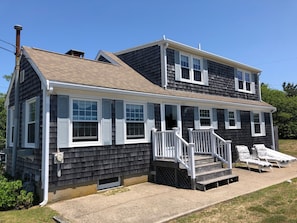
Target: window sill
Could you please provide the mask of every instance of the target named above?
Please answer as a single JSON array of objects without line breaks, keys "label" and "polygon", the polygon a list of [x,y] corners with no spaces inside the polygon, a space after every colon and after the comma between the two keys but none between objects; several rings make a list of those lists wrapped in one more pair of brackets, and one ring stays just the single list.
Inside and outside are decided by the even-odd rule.
[{"label": "window sill", "polygon": [[181,79],[177,80],[177,81],[181,82],[194,84],[198,85],[202,85],[207,86],[207,84],[201,81],[202,82],[196,81],[194,81],[186,79]]},{"label": "window sill", "polygon": [[240,89],[237,89],[238,92],[252,94],[256,94],[251,91],[244,90]]}]

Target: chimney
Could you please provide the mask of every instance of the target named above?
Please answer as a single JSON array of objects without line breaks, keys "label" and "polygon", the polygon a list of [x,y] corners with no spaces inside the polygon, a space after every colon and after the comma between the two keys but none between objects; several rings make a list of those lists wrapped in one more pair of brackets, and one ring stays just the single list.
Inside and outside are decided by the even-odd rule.
[{"label": "chimney", "polygon": [[20,31],[22,30],[22,26],[18,25],[15,25],[14,28],[16,31],[16,51],[15,53],[16,57],[19,57],[21,53],[20,44]]}]

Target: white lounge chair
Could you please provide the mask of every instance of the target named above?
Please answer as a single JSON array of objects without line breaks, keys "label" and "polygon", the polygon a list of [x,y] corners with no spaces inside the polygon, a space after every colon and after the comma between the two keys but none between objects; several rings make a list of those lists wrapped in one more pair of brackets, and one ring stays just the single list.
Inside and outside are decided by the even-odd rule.
[{"label": "white lounge chair", "polygon": [[262,160],[264,160],[268,162],[275,163],[279,168],[282,167],[288,166],[292,161],[296,161],[296,158],[292,156],[276,151],[266,147],[264,144],[254,144],[253,146],[255,149],[257,153],[258,158]]},{"label": "white lounge chair", "polygon": [[239,162],[245,164],[250,171],[250,166],[255,166],[258,168],[259,172],[262,172],[264,170],[271,170],[271,166],[273,165],[269,162],[260,160],[259,158],[252,157],[249,150],[247,146],[243,145],[236,145],[236,149],[238,153]]}]

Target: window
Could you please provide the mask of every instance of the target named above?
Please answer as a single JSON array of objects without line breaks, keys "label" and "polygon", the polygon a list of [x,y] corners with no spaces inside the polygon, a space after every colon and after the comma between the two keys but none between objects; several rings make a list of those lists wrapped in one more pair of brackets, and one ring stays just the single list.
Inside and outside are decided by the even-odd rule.
[{"label": "window", "polygon": [[252,136],[264,136],[266,135],[265,128],[265,124],[264,113],[258,112],[251,112],[251,126]]},{"label": "window", "polygon": [[98,102],[96,101],[84,100],[80,100],[74,99],[76,100],[72,100],[72,140],[73,142],[92,141],[97,141],[99,140],[98,131]]},{"label": "window", "polygon": [[184,55],[181,55],[181,67],[182,75],[182,79],[188,79],[189,81],[190,77],[190,72],[189,61],[189,57]]},{"label": "window", "polygon": [[240,111],[234,110],[225,110],[225,128],[228,129],[239,129],[241,128],[240,115]]},{"label": "window", "polygon": [[10,125],[9,133],[10,137],[9,138],[9,145],[12,146],[14,142],[14,114],[15,108],[13,107],[12,106],[9,110],[9,116],[10,114],[9,121],[9,127]]},{"label": "window", "polygon": [[37,107],[36,102],[36,98],[29,99],[31,100],[26,101],[25,106],[24,116],[25,120],[25,124],[24,128],[25,132],[24,139],[24,146],[30,148],[35,148],[36,145],[35,144],[37,141],[38,134],[36,133],[37,129],[37,124],[36,122],[37,118],[37,114],[40,114],[36,111]]},{"label": "window", "polygon": [[191,55],[183,53],[180,53],[180,55],[177,60],[179,60],[180,66],[177,63],[175,68],[176,80],[186,82],[197,84],[208,85],[208,74],[207,70],[203,70],[203,62],[202,58],[201,58]]},{"label": "window", "polygon": [[254,88],[255,83],[253,82],[252,81],[252,74],[250,72],[238,69],[237,68],[236,77],[236,90],[249,93],[254,93],[255,89]]},{"label": "window", "polygon": [[33,101],[29,103],[28,108],[28,116],[27,131],[27,142],[30,143],[34,143],[35,141],[35,128],[36,110],[36,101]]},{"label": "window", "polygon": [[126,117],[126,138],[129,139],[144,139],[145,137],[145,128],[144,109],[144,105],[138,104],[126,104],[126,113],[125,111]]},{"label": "window", "polygon": [[211,113],[210,109],[200,109],[199,113],[200,117],[200,127],[211,127]]}]

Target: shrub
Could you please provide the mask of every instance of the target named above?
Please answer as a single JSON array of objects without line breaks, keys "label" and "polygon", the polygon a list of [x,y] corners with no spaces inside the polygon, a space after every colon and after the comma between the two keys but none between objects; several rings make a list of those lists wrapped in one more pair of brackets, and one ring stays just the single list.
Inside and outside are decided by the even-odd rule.
[{"label": "shrub", "polygon": [[0,175],[0,210],[20,209],[24,208],[28,208],[32,206],[33,202],[33,194],[34,193],[30,192],[29,193],[24,190],[22,190],[22,181],[18,180],[12,181],[10,181],[2,175]]}]

